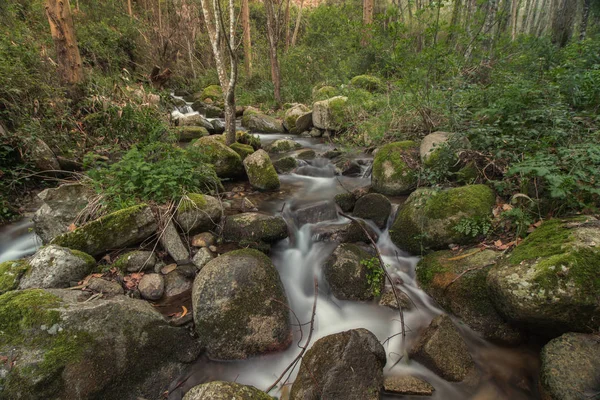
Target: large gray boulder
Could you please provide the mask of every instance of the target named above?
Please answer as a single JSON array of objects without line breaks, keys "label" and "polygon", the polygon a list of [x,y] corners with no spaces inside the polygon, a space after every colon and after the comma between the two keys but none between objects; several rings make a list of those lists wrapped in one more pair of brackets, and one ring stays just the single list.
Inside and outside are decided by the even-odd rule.
[{"label": "large gray boulder", "polygon": [[284,128],[282,122],[270,116],[264,114],[252,107],[247,107],[244,111],[242,118],[242,126],[252,132],[271,133],[284,133]]},{"label": "large gray boulder", "polygon": [[346,120],[345,109],[348,98],[344,96],[336,96],[326,100],[318,101],[313,104],[313,111],[312,120],[315,127],[320,129],[336,131],[342,129],[346,124]]},{"label": "large gray boulder", "polygon": [[194,142],[192,146],[197,147],[200,152],[206,155],[213,167],[218,177],[223,178],[238,178],[244,175],[244,170],[241,157],[237,152],[224,144],[224,138],[219,135],[212,135],[214,136],[203,137]]},{"label": "large gray boulder", "polygon": [[597,335],[589,334],[567,333],[552,340],[543,347],[541,354],[540,385],[542,392],[542,398],[546,400],[586,400],[597,397],[600,387],[600,342]]},{"label": "large gray boulder", "polygon": [[69,225],[74,222],[77,216],[88,204],[94,193],[90,188],[78,183],[72,183],[70,184],[64,184],[56,188],[47,189],[39,193],[38,196],[43,202],[43,204],[34,215],[33,220],[35,224],[35,231],[44,243],[48,243],[57,236],[68,231]]},{"label": "large gray boulder", "polygon": [[275,169],[267,152],[261,149],[249,155],[244,159],[243,164],[251,186],[256,189],[266,191],[279,189],[280,185],[279,178]]},{"label": "large gray boulder", "polygon": [[188,363],[194,361],[201,351],[201,347],[185,330],[169,326],[161,315],[147,302],[116,295],[112,300],[78,301],[79,292],[61,289],[57,290],[29,289],[21,291],[12,291],[0,296],[0,317],[2,321],[2,334],[0,338],[0,357],[8,357],[13,363],[0,363],[0,397],[8,399],[82,399],[133,400],[140,398],[158,399],[166,386],[181,374]]},{"label": "large gray boulder", "polygon": [[179,126],[197,126],[205,128],[207,131],[212,133],[214,130],[214,128],[210,121],[209,121],[203,116],[199,114],[186,114],[188,115],[183,115],[178,118],[178,122]]},{"label": "large gray boulder", "polygon": [[405,195],[411,193],[417,186],[420,165],[418,151],[418,144],[412,141],[402,141],[388,144],[378,149],[373,162],[372,171],[372,187],[373,191],[386,195],[391,196]]},{"label": "large gray boulder", "polygon": [[302,104],[294,104],[293,106],[286,110],[284,117],[283,125],[286,130],[293,134],[303,132],[296,129],[296,122],[298,118],[309,111],[308,107]]},{"label": "large gray boulder", "polygon": [[383,367],[386,362],[386,354],[378,339],[369,331],[365,329],[355,329],[323,337],[318,340],[303,357],[297,378],[293,384],[290,395],[291,400],[343,399],[348,400],[375,400],[380,398],[380,391],[383,385]]},{"label": "large gray boulder", "polygon": [[259,390],[252,386],[247,386],[232,382],[216,381],[203,384],[194,387],[187,392],[183,398],[183,400],[273,400],[273,398],[266,393]]},{"label": "large gray boulder", "polygon": [[295,123],[295,127],[296,133],[301,133],[306,131],[310,131],[313,127],[313,115],[312,111],[310,111],[302,114],[298,116]]},{"label": "large gray boulder", "polygon": [[223,213],[223,209],[219,200],[214,197],[207,195],[192,193],[188,193],[179,206],[175,215],[175,219],[179,227],[186,233],[191,233],[203,231],[209,231],[215,228],[221,220]]},{"label": "large gray boulder", "polygon": [[230,242],[251,241],[257,241],[261,242],[272,243],[288,237],[288,230],[284,219],[280,216],[274,216],[258,213],[251,212],[228,216],[226,218],[223,230],[223,236],[225,240]]},{"label": "large gray boulder", "polygon": [[93,257],[85,253],[79,251],[53,245],[49,245],[42,248],[28,261],[30,268],[27,273],[23,276],[19,285],[19,289],[38,288],[65,288],[71,286],[71,283],[79,281],[92,272],[96,262]]},{"label": "large gray boulder", "polygon": [[230,252],[220,256],[206,264],[199,272],[194,282],[192,293],[193,310],[196,329],[200,341],[206,346],[209,357],[220,359],[244,359],[251,356],[281,350],[288,347],[292,339],[286,295],[278,273],[269,258],[261,252],[251,249],[244,249]]},{"label": "large gray boulder", "polygon": [[158,226],[152,210],[144,203],[117,211],[90,222],[70,232],[61,235],[55,238],[51,243],[60,246],[82,251],[93,256],[98,256],[110,250],[124,248],[139,243],[155,233]]}]

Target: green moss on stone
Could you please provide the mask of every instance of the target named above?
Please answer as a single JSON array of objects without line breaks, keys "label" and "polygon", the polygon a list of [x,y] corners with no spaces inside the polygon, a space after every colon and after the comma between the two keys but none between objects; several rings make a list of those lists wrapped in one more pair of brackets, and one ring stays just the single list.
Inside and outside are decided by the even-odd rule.
[{"label": "green moss on stone", "polygon": [[255,150],[257,150],[261,148],[261,144],[259,136],[255,136],[245,131],[237,131],[236,134],[236,139],[237,143],[243,144],[251,146]]},{"label": "green moss on stone", "polygon": [[254,148],[252,146],[236,142],[231,145],[229,147],[235,151],[239,154],[242,160],[246,158],[246,157],[254,152]]},{"label": "green moss on stone", "polygon": [[297,149],[302,146],[298,143],[288,139],[280,139],[273,142],[268,148],[269,153],[282,153]]},{"label": "green moss on stone", "polygon": [[178,207],[177,212],[181,213],[187,211],[191,209],[202,208],[206,207],[207,203],[206,197],[202,194],[192,193],[188,193],[185,198],[183,198]]},{"label": "green moss on stone", "polygon": [[219,135],[212,135],[214,136],[205,137],[198,139],[193,145],[208,157],[209,161],[214,167],[215,171],[220,178],[230,178],[237,177],[243,174],[243,169],[242,160],[238,153],[225,145],[223,136]]},{"label": "green moss on stone", "polygon": [[219,85],[211,85],[207,87],[202,91],[201,99],[204,100],[204,99],[209,98],[214,101],[223,101],[223,96],[221,88]]},{"label": "green moss on stone", "polygon": [[338,96],[329,100],[328,103],[330,118],[333,124],[337,127],[341,128],[346,125],[346,109],[347,97]]},{"label": "green moss on stone", "polygon": [[177,137],[179,141],[190,141],[205,136],[209,136],[209,132],[205,127],[195,126],[181,126],[176,128]]},{"label": "green moss on stone", "polygon": [[547,257],[563,253],[563,249],[564,245],[571,241],[571,231],[565,228],[563,221],[556,219],[546,221],[525,239],[521,244],[514,249],[510,256],[510,263],[517,264],[525,260],[532,260],[541,257]]},{"label": "green moss on stone", "polygon": [[351,193],[340,193],[335,196],[334,199],[337,205],[341,208],[343,212],[351,212],[354,208],[354,206],[356,202],[356,197]]},{"label": "green moss on stone", "polygon": [[389,195],[396,195],[407,194],[416,186],[418,178],[419,158],[417,142],[409,141],[402,141],[388,144],[379,149],[374,159],[372,173],[373,185],[376,191]]},{"label": "green moss on stone", "polygon": [[72,255],[73,255],[85,261],[85,263],[91,267],[95,265],[96,265],[96,260],[90,255],[82,251],[81,251],[74,249],[69,249]]},{"label": "green moss on stone", "polygon": [[333,97],[339,94],[337,89],[331,86],[324,86],[322,87],[313,89],[312,96],[314,101],[320,101],[328,99]]},{"label": "green moss on stone", "polygon": [[21,278],[30,268],[29,263],[24,259],[19,259],[21,260],[7,261],[0,263],[0,294],[16,289],[19,283]]},{"label": "green moss on stone", "polygon": [[288,156],[289,157],[284,157],[279,159],[275,161],[273,161],[273,164],[277,172],[282,173],[286,173],[291,171],[297,167],[297,161],[294,157]]},{"label": "green moss on stone", "polygon": [[495,195],[492,189],[485,185],[469,185],[466,186],[440,191],[427,202],[425,210],[426,217],[436,219],[448,218],[462,212],[468,212],[473,214],[486,216],[491,213],[491,208],[495,202]]},{"label": "green moss on stone", "polygon": [[352,86],[372,92],[379,92],[384,90],[384,85],[382,81],[377,77],[369,75],[360,75],[352,78],[350,82]]}]

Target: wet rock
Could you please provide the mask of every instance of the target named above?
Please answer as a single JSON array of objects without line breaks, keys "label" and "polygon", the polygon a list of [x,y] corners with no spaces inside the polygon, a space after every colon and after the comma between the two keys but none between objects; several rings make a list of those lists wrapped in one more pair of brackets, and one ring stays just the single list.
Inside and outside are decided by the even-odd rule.
[{"label": "wet rock", "polygon": [[384,378],[384,387],[385,391],[400,395],[409,396],[431,396],[435,390],[433,386],[427,382],[419,378],[411,376],[392,376]]},{"label": "wet rock", "polygon": [[322,137],[324,132],[324,131],[321,130],[317,128],[312,128],[309,132],[310,137],[317,138]]},{"label": "wet rock", "polygon": [[97,293],[102,293],[103,295],[112,296],[121,295],[125,293],[122,287],[118,282],[106,280],[102,278],[93,277],[88,281],[87,289],[91,290]]},{"label": "wet rock", "polygon": [[301,226],[305,224],[311,224],[331,220],[336,220],[338,217],[335,203],[328,201],[322,201],[297,209],[295,212],[295,216],[298,226]]},{"label": "wet rock", "polygon": [[446,315],[440,315],[433,319],[429,326],[422,332],[417,340],[409,351],[410,357],[428,368],[445,379],[451,382],[459,382],[465,380],[474,370],[474,363],[469,352],[467,347],[458,330],[454,325],[450,317]]},{"label": "wet rock", "polygon": [[48,243],[57,236],[68,231],[69,225],[74,222],[77,216],[88,204],[94,194],[91,189],[78,183],[64,184],[56,188],[47,189],[39,193],[38,196],[44,203],[35,214],[33,218],[35,225],[35,231],[44,243]]},{"label": "wet rock", "polygon": [[[398,310],[398,303],[391,287],[386,286],[383,291],[383,292],[379,301],[379,305],[388,307],[394,309]],[[410,310],[413,308],[413,304],[407,294],[403,292],[399,289],[397,289],[398,299],[403,310]]]},{"label": "wet rock", "polygon": [[205,128],[208,132],[212,133],[214,130],[214,128],[210,121],[209,122],[206,118],[199,114],[187,114],[179,117],[177,121],[180,127],[187,126],[192,126],[201,127]]},{"label": "wet rock", "polygon": [[466,249],[462,254],[457,254],[450,251],[440,251],[429,254],[421,259],[416,269],[416,274],[420,287],[447,311],[453,313],[473,329],[483,335],[486,339],[501,342],[516,344],[522,340],[523,336],[518,330],[507,323],[497,312],[487,289],[486,278],[490,269],[497,261],[502,253],[488,250],[475,249]]},{"label": "wet rock", "polygon": [[491,218],[492,209],[495,204],[495,193],[486,185],[470,185],[438,191],[427,188],[419,189],[410,195],[398,212],[391,230],[391,238],[395,244],[404,250],[416,254],[429,250],[443,249],[452,244],[467,244],[476,242],[477,238],[466,234],[455,228],[465,219],[483,224]]},{"label": "wet rock", "polygon": [[372,172],[372,186],[374,191],[380,193],[391,196],[403,195],[408,194],[415,189],[418,180],[419,166],[419,161],[418,144],[411,141],[403,141],[388,144],[380,148],[374,158]]},{"label": "wet rock", "polygon": [[301,148],[300,144],[290,139],[278,139],[266,147],[266,150],[270,153],[283,153],[287,152]]},{"label": "wet rock", "polygon": [[371,332],[365,329],[355,329],[323,337],[318,340],[303,357],[296,380],[293,384],[290,395],[291,400],[343,399],[348,400],[374,400],[379,399],[381,389],[383,385],[383,374],[382,369],[386,362],[385,352],[378,340]]},{"label": "wet rock", "polygon": [[296,134],[307,129],[298,130],[296,126],[296,122],[299,117],[309,112],[309,108],[302,104],[296,104],[291,107],[285,112],[283,125],[286,130],[293,134]]},{"label": "wet rock", "polygon": [[55,238],[51,243],[60,246],[82,251],[93,256],[98,256],[111,249],[121,249],[136,244],[154,234],[157,229],[157,222],[150,208],[146,204],[142,204],[117,211],[90,222],[72,231],[61,235]]},{"label": "wet rock", "polygon": [[216,243],[216,239],[215,235],[210,232],[204,232],[194,236],[192,239],[192,246],[197,247],[208,247]]},{"label": "wet rock", "polygon": [[340,207],[343,212],[351,212],[354,208],[356,201],[356,200],[355,196],[351,193],[339,193],[341,194],[337,194],[334,198],[335,203]]},{"label": "wet rock", "polygon": [[198,270],[202,269],[207,263],[211,261],[214,257],[213,253],[206,247],[203,247],[196,253],[192,260],[193,264],[195,265]]},{"label": "wet rock", "polygon": [[600,283],[597,278],[600,271],[600,222],[593,217],[583,216],[570,219],[554,219],[546,221],[532,233],[502,262],[490,270],[487,281],[491,296],[498,311],[508,320],[532,330],[541,335],[548,337],[555,337],[567,331],[586,332],[600,321]]},{"label": "wet rock", "polygon": [[190,259],[189,251],[183,243],[175,226],[171,219],[164,228],[160,231],[160,235],[159,240],[162,246],[168,253],[173,259],[177,263],[181,263],[186,261]]},{"label": "wet rock", "polygon": [[[384,282],[383,275],[380,276],[377,282],[369,283],[369,275],[374,275],[364,263],[370,262],[373,256],[355,244],[344,243],[339,245],[327,260],[324,266],[323,271],[331,290],[335,297],[341,300],[357,300],[362,301],[371,300],[380,294],[383,288]],[[373,267],[379,268],[379,260],[372,262]]]},{"label": "wet rock", "polygon": [[[222,108],[209,104],[205,104],[204,111],[205,114],[207,118],[224,118],[224,111]],[[219,134],[218,133],[215,129],[215,134]]]},{"label": "wet rock", "polygon": [[296,132],[302,132],[309,131],[312,129],[313,125],[312,115],[312,111],[309,111],[299,115],[295,122],[296,126],[295,125]]},{"label": "wet rock", "polygon": [[288,157],[284,157],[277,160],[273,161],[273,165],[275,169],[278,173],[283,174],[288,173],[295,169],[298,165],[296,158],[289,156]]},{"label": "wet rock", "polygon": [[153,251],[135,250],[121,255],[113,262],[113,266],[124,272],[139,272],[147,270],[153,270],[157,260],[157,259]]},{"label": "wet rock", "polygon": [[384,228],[387,224],[387,220],[390,215],[392,207],[388,198],[380,194],[372,193],[373,194],[368,194],[356,200],[353,212],[354,216],[364,219],[371,220],[380,228]]},{"label": "wet rock", "polygon": [[[350,243],[359,242],[370,243],[368,238],[362,229],[353,222],[349,222],[347,223],[342,223],[320,224],[313,227],[313,238],[317,241],[344,243]],[[378,236],[371,227],[363,223],[364,226],[374,239],[376,242]]]},{"label": "wet rock", "polygon": [[223,209],[219,200],[214,197],[206,195],[194,193],[188,193],[179,206],[175,215],[175,219],[178,225],[185,233],[189,233],[212,230],[221,220],[223,213]]},{"label": "wet rock", "polygon": [[170,297],[178,295],[192,288],[192,280],[189,278],[182,272],[177,269],[164,276],[164,294],[166,297]]},{"label": "wet rock", "polygon": [[260,111],[252,107],[247,107],[244,111],[242,118],[242,126],[253,132],[270,133],[283,133],[284,130],[282,122],[274,118],[261,113]]},{"label": "wet rock", "polygon": [[216,381],[211,382],[196,386],[188,391],[183,398],[183,400],[268,400],[274,399],[266,393],[259,390],[252,386],[247,386],[232,382]]},{"label": "wet rock", "polygon": [[249,145],[238,143],[237,142],[230,145],[230,148],[240,155],[242,161],[246,159],[245,158],[254,153],[254,151],[255,151],[253,147]]},{"label": "wet rock", "polygon": [[313,160],[316,156],[316,154],[314,150],[301,150],[296,154],[296,158],[300,160]]},{"label": "wet rock", "polygon": [[584,400],[594,398],[598,393],[600,381],[600,342],[597,335],[589,334],[567,333],[557,338],[552,340],[542,349],[541,356],[540,386],[542,390],[542,398],[549,400]]},{"label": "wet rock", "polygon": [[288,233],[287,226],[284,219],[280,216],[271,216],[264,214],[251,212],[239,214],[227,217],[223,229],[223,236],[226,241],[237,242],[241,240],[252,241],[260,241],[268,243],[272,243],[288,237]]},{"label": "wet rock", "polygon": [[234,178],[242,176],[244,171],[240,155],[226,145],[220,140],[214,136],[200,138],[191,145],[196,147],[208,157],[209,161],[214,167],[216,174],[221,178]]},{"label": "wet rock", "polygon": [[30,267],[19,283],[19,289],[38,288],[65,288],[70,286],[70,282],[76,282],[82,279],[90,273],[96,264],[95,259],[91,256],[83,252],[53,245],[49,245],[39,249],[36,253],[28,262]]},{"label": "wet rock", "polygon": [[178,141],[183,142],[187,142],[209,135],[209,131],[205,128],[200,126],[182,126],[176,128],[176,133],[178,137]]},{"label": "wet rock", "polygon": [[119,296],[109,300],[99,299],[86,302],[78,302],[79,293],[69,290],[53,290],[29,289],[21,291],[10,292],[0,296],[0,313],[3,333],[0,337],[0,355],[16,360],[8,369],[5,363],[0,364],[0,375],[3,379],[0,397],[8,399],[133,399],[139,396],[151,399],[159,398],[165,389],[200,352],[201,348],[185,330],[169,327],[160,314],[147,302]]},{"label": "wet rock", "polygon": [[159,274],[153,273],[151,274],[145,274],[140,281],[138,285],[138,289],[143,299],[154,301],[159,299],[163,296],[165,287],[164,278]]},{"label": "wet rock", "polygon": [[21,279],[24,275],[30,268],[29,263],[27,259],[21,259],[15,260],[7,261],[0,263],[0,295],[8,291],[17,289]]},{"label": "wet rock", "polygon": [[313,104],[313,114],[312,118],[314,126],[319,129],[336,131],[342,128],[346,124],[345,108],[348,98],[344,96],[336,96],[326,100],[318,101]]},{"label": "wet rock", "polygon": [[225,125],[223,120],[219,119],[215,119],[211,121],[210,121],[213,127],[213,130],[214,134],[223,134],[225,131]]},{"label": "wet rock", "polygon": [[250,356],[284,349],[288,347],[292,339],[286,295],[277,271],[269,258],[257,250],[244,249],[232,251],[218,257],[207,264],[198,274],[194,282],[192,295],[194,318],[197,333],[201,342],[206,344],[209,357],[220,359],[243,359]]},{"label": "wet rock", "polygon": [[263,150],[258,150],[244,159],[243,163],[251,185],[256,189],[266,191],[273,190],[277,190],[280,186],[279,178],[267,152]]}]

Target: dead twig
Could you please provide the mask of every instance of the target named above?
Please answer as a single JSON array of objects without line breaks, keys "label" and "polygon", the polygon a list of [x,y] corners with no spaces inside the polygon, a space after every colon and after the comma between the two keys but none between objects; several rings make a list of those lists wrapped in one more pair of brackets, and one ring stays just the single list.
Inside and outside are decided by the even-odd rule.
[{"label": "dead twig", "polygon": [[494,263],[490,263],[492,264],[488,264],[481,266],[477,266],[466,269],[453,279],[449,284],[445,286],[444,291],[444,292],[454,283],[462,277],[469,272],[477,270],[480,270],[490,266],[494,265]]}]

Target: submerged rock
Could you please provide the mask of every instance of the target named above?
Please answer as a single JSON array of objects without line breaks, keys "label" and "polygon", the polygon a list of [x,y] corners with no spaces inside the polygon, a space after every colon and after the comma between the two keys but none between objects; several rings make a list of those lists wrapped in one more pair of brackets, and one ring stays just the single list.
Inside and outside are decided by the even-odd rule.
[{"label": "submerged rock", "polygon": [[388,144],[380,148],[377,152],[373,161],[372,176],[372,188],[376,192],[391,196],[395,196],[408,194],[416,188],[420,164],[419,161],[418,144],[411,141],[403,141]]},{"label": "submerged rock", "polygon": [[297,377],[292,386],[290,400],[344,399],[349,400],[375,400],[380,398],[380,391],[383,385],[383,367],[386,362],[385,352],[378,340],[371,332],[365,329],[355,329],[323,337],[318,340],[303,357]]},{"label": "submerged rock", "polygon": [[475,224],[486,224],[491,217],[492,209],[495,203],[495,195],[491,188],[484,185],[471,185],[438,191],[431,189],[419,189],[410,195],[399,211],[390,232],[392,241],[402,249],[415,254],[429,250],[442,249],[451,244],[467,244],[476,241],[476,237],[471,236],[456,228],[462,221],[466,219]]},{"label": "submerged rock", "polygon": [[298,162],[296,158],[289,156],[288,157],[284,157],[277,160],[273,161],[273,165],[275,169],[278,173],[283,174],[291,172],[293,170],[298,166]]},{"label": "submerged rock", "polygon": [[346,123],[345,109],[348,98],[344,96],[336,96],[326,100],[318,101],[313,104],[313,114],[312,118],[314,126],[319,129],[336,131],[341,129]]},{"label": "submerged rock", "polygon": [[600,322],[600,281],[598,277],[600,273],[600,222],[594,218],[582,216],[570,219],[555,219],[546,221],[513,250],[511,254],[489,272],[487,281],[495,306],[504,317],[515,323],[526,327],[542,335],[552,337],[568,331],[586,332]]},{"label": "submerged rock", "polygon": [[196,147],[208,157],[209,161],[214,167],[216,174],[221,178],[234,178],[243,176],[244,171],[240,155],[217,138],[213,136],[203,137],[194,142],[192,146]]},{"label": "submerged rock", "polygon": [[234,382],[215,381],[196,386],[188,391],[183,398],[183,400],[273,400],[273,398],[266,393],[259,390],[252,386],[242,385]]},{"label": "submerged rock", "polygon": [[214,229],[221,220],[223,213],[223,209],[219,200],[214,197],[202,194],[193,193],[189,193],[182,200],[175,215],[175,219],[182,230],[186,233],[192,233],[202,231],[208,231]]},{"label": "submerged rock", "polygon": [[336,220],[338,217],[335,203],[325,200],[306,206],[301,207],[295,211],[295,219],[299,227],[305,224],[312,224],[330,220]]},{"label": "submerged rock", "polygon": [[375,193],[371,193],[361,197],[356,201],[353,212],[354,216],[364,219],[371,220],[380,228],[384,228],[390,215],[392,208],[390,201],[383,195]]},{"label": "submerged rock", "polygon": [[252,107],[247,107],[244,111],[242,118],[242,126],[248,129],[249,131],[265,133],[283,133],[284,130],[282,122],[272,117],[265,115],[258,110]]},{"label": "submerged rock", "polygon": [[220,359],[242,359],[255,355],[281,350],[288,347],[292,339],[286,295],[278,273],[269,258],[257,250],[244,249],[229,252],[216,258],[204,266],[195,279],[192,293],[194,320],[200,341],[206,345],[209,357]]},{"label": "submerged rock", "polygon": [[251,241],[259,241],[268,243],[272,243],[288,237],[288,230],[284,219],[280,216],[271,216],[264,214],[254,213],[244,213],[226,217],[225,224],[223,230],[223,236],[226,241],[234,242],[238,242],[242,240]]},{"label": "submerged rock", "polygon": [[248,176],[251,186],[259,190],[269,191],[278,189],[280,186],[279,178],[268,154],[263,150],[257,150],[257,151],[245,158],[243,162],[246,173]]}]

